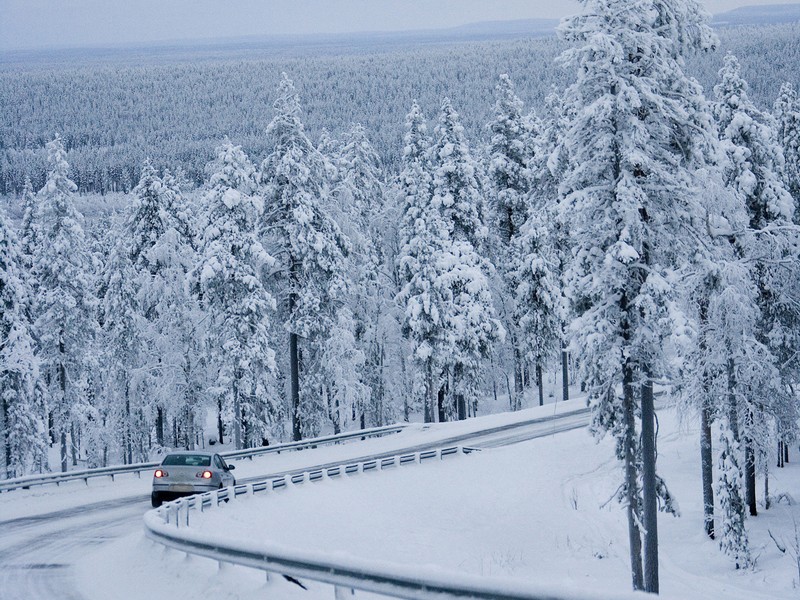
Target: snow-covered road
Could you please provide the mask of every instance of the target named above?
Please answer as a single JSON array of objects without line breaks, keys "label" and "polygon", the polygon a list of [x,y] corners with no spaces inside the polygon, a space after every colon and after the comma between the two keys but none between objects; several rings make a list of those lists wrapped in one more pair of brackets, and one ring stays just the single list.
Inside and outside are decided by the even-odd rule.
[{"label": "snow-covered road", "polygon": [[[2,494],[0,498],[0,599],[5,600],[23,600],[81,599],[85,597],[74,575],[74,563],[93,547],[140,530],[142,514],[149,509],[149,478],[130,478],[92,483],[88,486],[81,482]],[[512,414],[490,416],[463,422],[424,427],[412,426],[408,431],[389,437],[237,462],[237,479],[241,481],[312,468],[320,465],[362,460],[385,454],[394,454],[447,443],[458,443],[475,447],[494,447],[526,440],[586,425],[589,416],[578,399],[573,401]]]}]

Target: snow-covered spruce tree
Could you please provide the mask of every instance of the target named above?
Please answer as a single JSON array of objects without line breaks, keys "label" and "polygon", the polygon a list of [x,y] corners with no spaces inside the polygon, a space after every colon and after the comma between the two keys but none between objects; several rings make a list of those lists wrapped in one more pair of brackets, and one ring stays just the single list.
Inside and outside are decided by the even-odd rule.
[{"label": "snow-covered spruce tree", "polygon": [[103,456],[117,447],[121,450],[123,462],[127,464],[147,460],[148,439],[152,422],[147,405],[150,391],[144,366],[144,320],[137,296],[137,279],[130,259],[128,239],[120,234],[117,243],[108,256],[103,275],[104,292],[100,314],[102,329],[103,378],[104,382],[102,391],[104,396],[116,400],[101,411],[101,417],[119,440],[108,449],[103,448]]},{"label": "snow-covered spruce tree", "polygon": [[[369,387],[365,405],[355,407],[363,428],[368,418],[370,425],[382,425],[391,415],[386,396],[387,384],[383,364],[391,320],[387,307],[391,299],[386,292],[387,278],[383,269],[384,261],[382,218],[385,207],[383,175],[380,160],[361,125],[355,125],[346,136],[337,161],[339,176],[335,191],[341,217],[338,222],[352,243],[352,250],[348,258],[348,272],[353,283],[349,296],[354,326],[354,340],[365,357],[362,382]],[[345,315],[336,320],[341,323],[348,321]]]},{"label": "snow-covered spruce tree", "polygon": [[47,467],[47,449],[48,445],[47,414],[42,391],[38,384],[39,378],[39,361],[34,355],[34,346],[27,312],[28,296],[30,292],[25,283],[23,266],[17,238],[11,230],[4,215],[0,211],[0,447],[2,454],[0,461],[4,468],[5,477],[21,476],[33,470],[42,471]]},{"label": "snow-covered spruce tree", "polygon": [[537,135],[535,114],[527,118],[523,113],[523,102],[515,95],[513,83],[507,74],[502,74],[497,85],[493,118],[487,126],[492,135],[489,150],[488,180],[490,184],[490,208],[493,222],[492,235],[494,261],[499,266],[497,274],[502,291],[496,299],[500,308],[513,359],[514,369],[514,392],[511,406],[515,409],[520,409],[524,384],[524,334],[519,331],[517,308],[514,295],[518,284],[516,270],[521,259],[518,255],[518,245],[522,232],[522,228],[529,216],[528,197],[531,187],[531,174],[527,164],[533,159],[535,139]]},{"label": "snow-covered spruce tree", "polygon": [[440,232],[440,249],[433,256],[437,279],[434,284],[440,288],[447,310],[442,316],[448,345],[454,350],[442,356],[450,401],[447,406],[443,405],[444,396],[440,396],[439,419],[451,418],[466,419],[469,407],[474,407],[479,392],[478,377],[483,362],[489,355],[495,343],[506,335],[495,315],[488,277],[495,269],[482,254],[488,246],[488,229],[485,223],[484,203],[477,162],[473,158],[458,115],[447,97],[443,101],[430,152],[433,169],[431,205],[439,214],[444,230]]},{"label": "snow-covered spruce tree", "polygon": [[38,193],[41,205],[41,227],[37,244],[32,250],[32,275],[39,287],[31,310],[35,318],[34,329],[42,373],[48,389],[48,403],[55,430],[60,439],[61,469],[67,471],[68,438],[71,444],[73,463],[77,457],[78,444],[75,418],[80,410],[79,405],[86,402],[85,385],[86,375],[95,358],[94,346],[97,330],[95,315],[96,301],[88,275],[91,271],[85,241],[81,216],[75,208],[72,198],[77,186],[70,179],[62,140],[58,136],[47,145],[50,168],[45,185]]},{"label": "snow-covered spruce tree", "polygon": [[[274,104],[276,114],[266,130],[273,144],[273,152],[262,162],[258,176],[260,191],[266,203],[261,225],[262,237],[266,246],[277,262],[270,279],[286,312],[285,324],[289,334],[289,380],[293,439],[298,440],[304,435],[317,433],[325,414],[321,388],[324,378],[322,373],[303,372],[304,368],[323,366],[319,359],[321,348],[329,332],[347,288],[346,260],[351,244],[328,213],[330,167],[325,159],[308,138],[300,118],[300,102],[292,82],[284,72],[278,90],[278,96]],[[307,387],[302,379],[307,375],[319,375]],[[301,339],[305,355],[301,360]]]},{"label": "snow-covered spruce tree", "polygon": [[270,315],[275,309],[275,301],[263,284],[263,270],[274,265],[275,259],[266,252],[256,233],[264,210],[263,200],[256,192],[255,169],[241,149],[228,141],[218,148],[216,160],[209,165],[210,178],[204,201],[208,212],[205,229],[202,233],[199,263],[191,274],[193,284],[200,294],[208,319],[208,348],[209,362],[215,372],[217,393],[227,411],[231,411],[235,448],[242,448],[246,442],[261,439],[270,425],[282,418],[283,412],[274,398],[275,353],[270,340]]},{"label": "snow-covered spruce tree", "polygon": [[435,422],[434,410],[441,385],[442,355],[449,351],[443,333],[444,301],[435,285],[436,272],[434,266],[436,253],[440,250],[446,232],[439,213],[432,204],[432,179],[429,159],[431,142],[427,132],[426,120],[416,100],[406,118],[400,187],[403,204],[403,210],[400,228],[400,248],[397,261],[402,287],[396,299],[404,311],[402,327],[404,335],[413,342],[412,362],[423,375],[423,410],[425,423]]},{"label": "snow-covered spruce tree", "polygon": [[22,195],[23,215],[19,237],[20,243],[20,253],[25,268],[29,270],[32,266],[32,258],[33,250],[38,244],[39,229],[41,226],[41,211],[37,196],[35,194],[30,179],[26,177]]},{"label": "snow-covered spruce tree", "polygon": [[700,86],[684,74],[684,56],[692,51],[706,48],[713,37],[698,4],[692,0],[583,0],[585,14],[565,20],[559,28],[562,38],[577,45],[562,56],[562,62],[577,69],[577,81],[566,90],[565,101],[571,118],[562,143],[571,161],[561,184],[561,216],[572,236],[573,256],[566,273],[566,294],[575,317],[570,327],[571,349],[577,355],[582,381],[587,382],[595,435],[613,434],[617,442],[617,456],[623,462],[624,478],[618,494],[627,509],[633,588],[658,592],[656,497],[661,496],[667,509],[673,508],[670,496],[655,471],[655,442],[652,384],[668,367],[663,348],[673,329],[673,272],[695,245],[688,231],[699,192],[692,172],[704,163],[710,131],[698,109],[703,103]]},{"label": "snow-covered spruce tree", "polygon": [[[149,382],[150,415],[154,414],[156,444],[165,446],[165,431],[179,432],[180,439],[172,439],[171,446],[189,447],[193,444],[198,387],[202,379],[196,364],[200,337],[196,324],[202,320],[196,298],[188,292],[184,282],[196,259],[190,213],[175,178],[168,173],[161,179],[147,160],[138,183],[134,189],[135,203],[121,236],[129,254],[136,291],[136,303],[142,319],[142,363],[136,366],[145,371]],[[173,426],[168,428],[171,419]]]},{"label": "snow-covered spruce tree", "polygon": [[771,116],[758,110],[748,97],[748,86],[741,76],[739,64],[734,56],[727,55],[720,73],[720,81],[716,87],[715,115],[719,125],[721,140],[729,160],[724,176],[725,182],[743,201],[752,235],[737,237],[741,259],[747,261],[758,292],[759,317],[754,335],[768,351],[763,369],[780,364],[779,377],[749,387],[739,376],[737,383],[740,389],[739,424],[745,454],[744,465],[745,499],[751,515],[756,515],[756,455],[771,452],[770,420],[778,414],[796,414],[796,401],[790,387],[797,379],[799,339],[797,332],[800,315],[795,307],[797,284],[797,232],[791,224],[795,209],[792,197],[784,186],[782,175],[784,159]]},{"label": "snow-covered spruce tree", "polygon": [[795,222],[800,222],[800,215],[798,211],[800,204],[800,102],[797,97],[797,93],[792,84],[787,82],[782,85],[777,99],[774,104],[773,113],[777,123],[778,141],[782,148],[785,162],[783,173],[784,177],[784,184],[793,197],[795,206],[795,213],[794,218]]}]

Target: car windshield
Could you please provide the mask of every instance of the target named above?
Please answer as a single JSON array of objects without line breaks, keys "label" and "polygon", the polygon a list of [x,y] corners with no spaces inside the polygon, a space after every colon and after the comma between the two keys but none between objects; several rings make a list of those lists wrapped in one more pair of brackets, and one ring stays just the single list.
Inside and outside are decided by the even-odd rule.
[{"label": "car windshield", "polygon": [[206,455],[178,454],[166,456],[161,465],[187,466],[200,467],[210,466],[211,462],[211,457]]}]

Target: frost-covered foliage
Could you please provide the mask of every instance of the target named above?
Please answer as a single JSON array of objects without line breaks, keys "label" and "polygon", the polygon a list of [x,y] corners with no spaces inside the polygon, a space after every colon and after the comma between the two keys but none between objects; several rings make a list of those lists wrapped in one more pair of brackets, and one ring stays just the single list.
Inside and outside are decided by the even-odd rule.
[{"label": "frost-covered foliage", "polygon": [[727,55],[715,91],[717,102],[715,109],[722,143],[729,160],[724,172],[725,182],[743,203],[747,222],[747,235],[734,234],[740,259],[745,263],[754,293],[754,316],[744,320],[760,351],[757,368],[751,360],[734,361],[737,393],[732,399],[731,420],[737,418],[745,458],[741,461],[744,470],[745,500],[751,515],[756,515],[755,481],[758,456],[772,451],[777,442],[771,434],[776,418],[790,439],[796,431],[797,407],[793,386],[797,381],[798,325],[800,318],[796,304],[798,231],[791,225],[796,209],[793,198],[784,185],[784,156],[772,116],[757,109],[748,96],[748,86],[741,76],[739,64],[734,56]]},{"label": "frost-covered foliage", "polygon": [[486,245],[488,231],[484,221],[484,209],[477,164],[472,158],[461,124],[449,100],[444,99],[433,143],[429,146],[423,117],[416,102],[408,116],[404,155],[405,166],[401,178],[405,199],[401,238],[404,242],[399,261],[405,284],[398,298],[405,305],[404,332],[416,342],[414,357],[425,373],[425,420],[433,420],[434,402],[438,405],[439,419],[466,418],[469,408],[473,406],[481,364],[504,331],[495,317],[488,277],[494,267],[479,252]]},{"label": "frost-covered foliage", "polygon": [[[285,312],[284,321],[290,336],[289,343],[290,390],[293,439],[319,432],[327,411],[323,403],[322,389],[327,379],[319,358],[348,286],[345,259],[352,245],[328,213],[327,205],[330,200],[330,165],[309,139],[300,118],[300,102],[292,81],[283,73],[274,107],[276,114],[266,131],[273,144],[272,152],[263,161],[258,172],[259,192],[264,197],[265,207],[260,227],[267,249],[278,260],[270,278]],[[305,355],[301,372],[299,339],[303,339]],[[302,402],[300,384],[301,377],[309,379],[302,387]]]},{"label": "frost-covered foliage", "polygon": [[498,267],[495,278],[501,291],[497,298],[514,362],[514,396],[510,404],[515,410],[521,407],[526,363],[523,356],[523,339],[518,326],[518,307],[524,312],[527,302],[524,298],[518,306],[515,294],[518,283],[516,271],[522,259],[519,246],[523,227],[530,216],[528,205],[532,179],[529,164],[534,158],[536,137],[538,130],[535,115],[527,117],[523,114],[523,103],[515,94],[513,85],[508,74],[502,74],[496,88],[496,98],[493,118],[488,125],[491,135],[487,178],[490,185],[488,192],[492,226],[490,238],[493,258]]},{"label": "frost-covered foliage", "polygon": [[706,47],[711,36],[696,1],[584,0],[585,13],[561,24],[560,35],[577,46],[564,54],[561,61],[577,70],[577,81],[566,90],[565,101],[570,118],[562,142],[570,161],[561,185],[561,216],[571,234],[572,258],[566,270],[566,294],[574,314],[570,327],[571,349],[580,361],[580,377],[587,382],[593,417],[592,429],[599,435],[611,433],[616,437],[618,458],[624,463],[625,476],[620,495],[628,509],[633,587],[644,588],[641,553],[642,493],[640,486],[641,461],[654,461],[656,457],[643,455],[637,423],[641,404],[637,388],[669,372],[664,346],[673,331],[675,298],[674,271],[695,245],[689,231],[700,191],[694,170],[704,165],[710,130],[699,85],[684,74],[684,55]]},{"label": "frost-covered foliage", "polygon": [[791,83],[785,82],[782,86],[773,107],[773,112],[777,125],[778,142],[782,148],[785,162],[783,171],[785,187],[793,196],[795,208],[795,223],[800,219],[797,211],[800,204],[800,105],[795,88]]},{"label": "frost-covered foliage", "polygon": [[34,343],[27,309],[30,291],[25,280],[24,264],[18,247],[19,243],[4,215],[0,212],[0,453],[0,461],[7,477],[21,476],[35,470],[40,472],[47,468],[47,412],[41,387],[39,383],[39,360],[34,354]]},{"label": "frost-covered foliage", "polygon": [[[68,178],[68,169],[62,140],[57,137],[47,145],[50,169],[46,183],[38,193],[41,210],[41,222],[37,245],[32,248],[32,275],[37,285],[32,311],[42,373],[48,389],[48,405],[52,415],[55,430],[61,439],[61,470],[67,469],[67,434],[75,429],[77,423],[92,414],[93,409],[87,402],[87,376],[95,365],[95,356],[92,350],[97,331],[95,315],[96,302],[90,277],[91,271],[81,216],[74,207],[73,198],[77,186]],[[75,449],[73,443],[73,463]]]},{"label": "frost-covered foliage", "polygon": [[266,434],[268,429],[281,415],[274,388],[275,354],[270,333],[270,316],[275,309],[275,300],[263,283],[263,270],[274,267],[275,259],[267,253],[259,239],[258,231],[264,210],[264,201],[256,192],[255,169],[240,147],[228,142],[219,147],[217,160],[209,165],[210,179],[204,199],[207,225],[201,235],[200,261],[192,273],[192,280],[209,315],[207,360],[213,365],[215,393],[225,410],[232,414],[235,447],[252,446]]}]

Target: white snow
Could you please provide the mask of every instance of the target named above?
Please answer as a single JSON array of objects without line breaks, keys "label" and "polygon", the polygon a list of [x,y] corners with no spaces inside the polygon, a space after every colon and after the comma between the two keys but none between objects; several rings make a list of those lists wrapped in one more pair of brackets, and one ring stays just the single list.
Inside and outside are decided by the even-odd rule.
[{"label": "white snow", "polygon": [[[319,555],[349,556],[360,565],[378,561],[404,567],[420,566],[438,573],[502,578],[510,584],[562,589],[581,589],[609,595],[630,590],[626,523],[623,509],[611,500],[621,477],[610,439],[596,444],[583,429],[464,457],[296,486],[260,497],[242,498],[192,519],[192,528],[201,533],[245,540],[251,546],[260,544]],[[791,555],[780,553],[767,532],[792,547],[797,507],[781,503],[747,521],[757,563],[753,570],[737,571],[702,532],[698,432],[681,425],[671,409],[660,413],[659,468],[681,505],[682,517],[659,516],[662,598],[715,598],[761,600],[797,597],[797,568]],[[330,587],[312,584],[308,594],[275,576],[268,585],[262,572],[231,566],[219,572],[215,562],[163,549],[138,533],[108,545],[82,559],[78,568],[79,589],[90,599],[122,598],[120,590],[135,590],[130,597],[185,599],[211,594],[217,598],[259,599],[268,593],[275,598],[332,598]],[[797,454],[793,453],[794,462],[771,473],[770,490],[774,496],[800,497]],[[402,436],[421,437],[475,427],[474,420],[367,442],[372,448],[402,442]],[[360,443],[317,450],[332,460],[344,450],[365,449]],[[520,413],[480,419],[483,424],[521,418]],[[552,412],[553,405],[527,412]],[[302,457],[304,452],[280,457]]]}]

